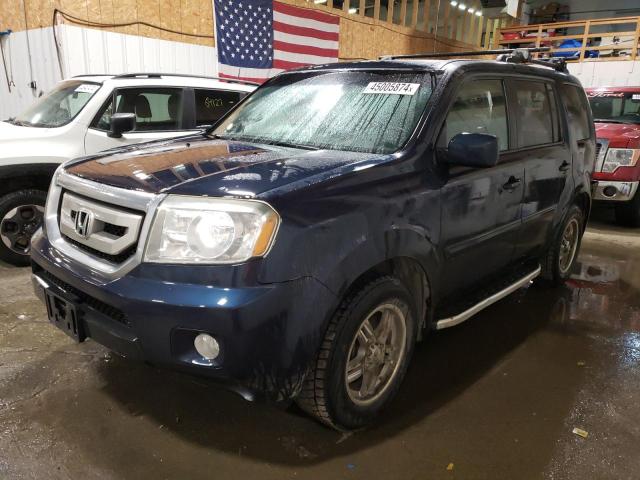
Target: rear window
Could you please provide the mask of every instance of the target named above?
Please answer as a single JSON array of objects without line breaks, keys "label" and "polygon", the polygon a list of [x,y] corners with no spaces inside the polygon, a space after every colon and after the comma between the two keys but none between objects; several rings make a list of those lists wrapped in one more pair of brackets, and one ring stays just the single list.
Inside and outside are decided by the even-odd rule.
[{"label": "rear window", "polygon": [[583,89],[574,85],[564,84],[561,88],[561,96],[567,110],[569,127],[576,141],[587,139],[591,137],[591,123],[589,113],[590,107]]},{"label": "rear window", "polygon": [[209,126],[215,123],[226,113],[233,107],[246,95],[245,93],[219,90],[213,90],[195,89],[196,123],[197,127]]}]

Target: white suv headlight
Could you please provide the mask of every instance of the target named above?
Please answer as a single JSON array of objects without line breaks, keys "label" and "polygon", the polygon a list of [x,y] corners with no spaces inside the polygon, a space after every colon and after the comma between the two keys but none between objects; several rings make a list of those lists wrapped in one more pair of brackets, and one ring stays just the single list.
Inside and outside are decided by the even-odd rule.
[{"label": "white suv headlight", "polygon": [[159,205],[151,227],[143,261],[166,263],[198,263],[219,264],[240,263],[255,257],[260,257],[267,254],[273,242],[280,220],[278,214],[267,203],[251,200],[208,198],[170,195]]},{"label": "white suv headlight", "polygon": [[627,166],[635,166],[640,155],[640,150],[634,149],[629,149],[612,148],[608,149],[602,169],[602,172],[607,173],[613,173],[618,167]]}]

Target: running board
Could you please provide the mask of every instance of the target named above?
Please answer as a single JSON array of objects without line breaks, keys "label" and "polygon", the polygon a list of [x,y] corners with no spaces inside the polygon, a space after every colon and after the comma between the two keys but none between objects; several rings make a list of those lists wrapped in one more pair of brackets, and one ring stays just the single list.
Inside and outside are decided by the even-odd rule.
[{"label": "running board", "polygon": [[436,329],[439,330],[455,326],[465,321],[479,312],[521,288],[538,276],[541,272],[541,268],[539,265],[538,268],[502,290],[490,296],[468,309],[454,316],[442,319],[436,322]]}]

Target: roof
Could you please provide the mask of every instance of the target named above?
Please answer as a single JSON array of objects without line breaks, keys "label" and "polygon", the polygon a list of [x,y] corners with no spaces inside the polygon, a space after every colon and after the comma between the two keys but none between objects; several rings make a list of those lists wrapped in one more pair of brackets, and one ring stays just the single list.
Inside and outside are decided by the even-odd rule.
[{"label": "roof", "polygon": [[103,84],[111,84],[114,86],[145,86],[152,85],[156,86],[160,85],[167,86],[182,86],[221,89],[248,92],[252,91],[258,86],[245,82],[228,81],[212,77],[174,74],[154,73],[145,73],[141,74],[125,74],[119,75],[105,74],[83,75],[72,77],[72,79],[98,83]]},{"label": "roof", "polygon": [[333,70],[397,70],[435,72],[441,72],[460,69],[472,71],[477,70],[489,70],[501,73],[519,73],[525,75],[535,75],[550,78],[558,78],[575,83],[579,83],[578,79],[567,73],[558,71],[551,67],[527,63],[508,63],[504,61],[457,58],[459,59],[437,59],[400,58],[398,59],[384,59],[376,61],[366,60],[368,61],[345,62],[306,67],[289,71],[294,72]]}]

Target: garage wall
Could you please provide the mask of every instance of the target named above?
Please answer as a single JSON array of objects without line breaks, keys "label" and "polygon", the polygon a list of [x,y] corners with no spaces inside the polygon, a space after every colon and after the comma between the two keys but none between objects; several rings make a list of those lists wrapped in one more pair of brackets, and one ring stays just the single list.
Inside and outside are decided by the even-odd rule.
[{"label": "garage wall", "polygon": [[[136,35],[131,35],[65,25],[56,26],[61,47],[62,72],[58,61],[51,27],[13,33],[2,40],[6,50],[10,74],[15,84],[9,93],[4,76],[4,72],[0,71],[0,120],[16,115],[41,95],[51,89],[60,79],[82,74],[149,72],[184,73],[213,76],[217,74],[217,54],[214,47],[195,44],[155,39]],[[33,80],[35,88],[28,86]]]},{"label": "garage wall", "polygon": [[598,62],[568,63],[568,69],[573,75],[577,76],[585,87],[610,86],[640,86],[640,61],[602,61]]}]

